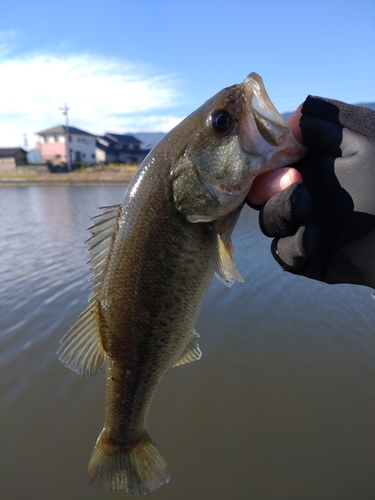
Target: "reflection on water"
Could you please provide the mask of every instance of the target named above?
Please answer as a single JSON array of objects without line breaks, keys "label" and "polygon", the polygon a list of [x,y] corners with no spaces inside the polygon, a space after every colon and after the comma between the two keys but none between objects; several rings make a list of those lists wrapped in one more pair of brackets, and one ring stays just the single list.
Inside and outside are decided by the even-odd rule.
[{"label": "reflection on water", "polygon": [[[234,238],[236,263],[246,282],[228,289],[217,281],[213,281],[197,323],[203,356],[201,361],[171,370],[164,379],[151,407],[149,427],[170,466],[172,481],[150,496],[155,499],[214,500],[243,499],[375,499],[375,303],[368,288],[344,285],[328,286],[283,273],[272,259],[268,251],[269,241],[259,234],[255,212],[245,209]],[[96,207],[120,203],[125,188],[102,187],[0,188],[1,273],[0,294],[0,353],[1,397],[0,498],[8,500],[93,499],[126,498],[127,494],[107,492],[84,486],[85,468],[104,418],[104,372],[89,381],[62,367],[56,357],[58,342],[85,306],[90,293],[87,247],[84,243],[91,217],[97,214]]]}]

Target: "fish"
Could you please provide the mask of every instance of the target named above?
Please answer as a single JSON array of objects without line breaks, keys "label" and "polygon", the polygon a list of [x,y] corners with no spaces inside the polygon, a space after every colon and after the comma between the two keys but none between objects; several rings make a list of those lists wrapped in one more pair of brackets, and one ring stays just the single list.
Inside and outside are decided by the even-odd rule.
[{"label": "fish", "polygon": [[105,422],[92,453],[86,475],[87,485],[113,490],[123,490],[137,496],[146,495],[169,481],[170,475],[167,464],[147,428],[147,416],[151,401],[162,378],[170,369],[200,359],[201,354],[194,325],[203,300],[214,273],[228,286],[243,279],[234,263],[231,235],[254,179],[259,174],[294,162],[304,156],[305,150],[297,141],[272,103],[259,75],[251,72],[242,83],[225,88],[216,94],[169,132],[151,151],[139,167],[128,187],[121,205],[106,207],[93,220],[88,241],[93,275],[92,295],[87,307],[61,341],[57,356],[63,364],[81,375],[92,377],[106,364],[106,403]]}]

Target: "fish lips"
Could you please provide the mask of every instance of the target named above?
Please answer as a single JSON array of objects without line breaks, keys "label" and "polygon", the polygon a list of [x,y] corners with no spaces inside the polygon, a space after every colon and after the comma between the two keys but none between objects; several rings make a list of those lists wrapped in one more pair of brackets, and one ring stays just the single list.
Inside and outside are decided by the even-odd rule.
[{"label": "fish lips", "polygon": [[281,116],[273,104],[268,95],[261,77],[255,73],[252,73],[244,80],[243,85],[247,109],[240,123],[240,133],[243,150],[248,153],[254,155],[260,155],[263,159],[263,163],[258,173],[287,165],[293,163],[306,155],[306,148],[297,141]]}]

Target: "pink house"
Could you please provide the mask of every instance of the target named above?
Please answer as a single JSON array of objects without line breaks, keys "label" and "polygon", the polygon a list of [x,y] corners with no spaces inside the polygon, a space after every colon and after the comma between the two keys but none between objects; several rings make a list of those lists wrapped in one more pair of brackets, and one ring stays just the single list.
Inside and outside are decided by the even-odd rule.
[{"label": "pink house", "polygon": [[96,140],[94,135],[72,126],[67,127],[63,125],[61,125],[38,132],[37,134],[40,138],[35,147],[40,153],[43,162],[55,165],[67,165],[67,151],[69,148],[70,154],[70,161],[71,165],[81,162],[91,164],[96,164],[95,152]]}]

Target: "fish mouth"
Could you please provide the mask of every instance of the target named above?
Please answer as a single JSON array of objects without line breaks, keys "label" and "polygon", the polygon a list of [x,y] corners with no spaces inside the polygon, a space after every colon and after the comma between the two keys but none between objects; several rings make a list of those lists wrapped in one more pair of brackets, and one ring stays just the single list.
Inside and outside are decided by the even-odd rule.
[{"label": "fish mouth", "polygon": [[229,179],[225,179],[225,182],[206,178],[205,176],[201,176],[201,180],[204,185],[209,192],[211,192],[218,201],[222,201],[222,198],[228,196],[236,196],[245,191],[248,192],[251,180],[249,177],[248,182],[244,183],[244,181],[238,181],[238,179],[232,181]]},{"label": "fish mouth", "polygon": [[[223,206],[228,206],[228,203],[233,209],[237,208],[246,196],[257,173],[249,174],[245,179],[240,180],[236,179],[225,179],[225,181],[219,180],[214,180],[200,173],[200,181],[205,188],[218,203]],[[222,216],[227,214],[226,211]]]},{"label": "fish mouth", "polygon": [[262,172],[278,167],[284,166],[292,163],[300,159],[306,154],[306,150],[295,138],[282,117],[273,104],[266,91],[262,78],[257,74],[253,72],[247,77],[243,83],[243,87],[246,104],[246,110],[245,115],[241,121],[240,130],[243,150],[250,154],[260,154],[264,159],[264,164],[261,169]]}]

